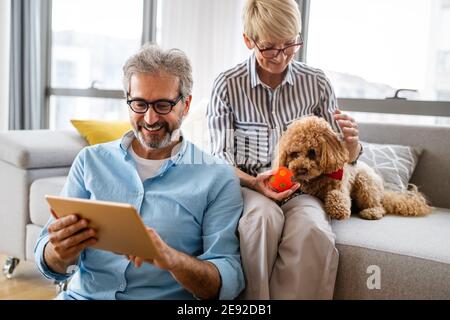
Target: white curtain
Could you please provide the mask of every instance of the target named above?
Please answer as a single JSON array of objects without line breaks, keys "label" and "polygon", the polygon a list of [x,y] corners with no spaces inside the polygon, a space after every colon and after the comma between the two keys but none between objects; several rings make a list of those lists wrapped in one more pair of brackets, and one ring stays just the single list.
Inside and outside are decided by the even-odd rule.
[{"label": "white curtain", "polygon": [[0,0],[0,131],[6,130],[8,127],[8,105],[9,97],[8,99],[9,89],[9,33],[10,25],[9,27],[10,15],[10,2],[6,1]]},{"label": "white curtain", "polygon": [[42,0],[38,1],[30,0],[11,0],[11,20],[10,75],[9,106],[9,129],[41,129],[46,127],[46,116],[45,111],[46,87],[48,79],[48,67],[49,59],[48,44],[50,31],[49,27],[51,0]]},{"label": "white curtain", "polygon": [[242,36],[243,29],[241,19],[241,13],[244,2],[243,0],[164,0],[158,2],[157,42],[164,48],[179,48],[187,53],[193,65],[194,88],[193,93],[193,107],[209,100],[213,82],[219,73],[245,60],[252,53],[245,47]]}]

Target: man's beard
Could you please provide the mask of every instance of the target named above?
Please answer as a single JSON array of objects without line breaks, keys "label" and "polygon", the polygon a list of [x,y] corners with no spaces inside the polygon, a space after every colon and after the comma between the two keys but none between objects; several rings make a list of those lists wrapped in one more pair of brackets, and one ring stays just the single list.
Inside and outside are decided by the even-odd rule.
[{"label": "man's beard", "polygon": [[[160,121],[150,126],[143,121],[137,123],[137,128],[133,127],[134,134],[142,146],[147,149],[160,149],[164,148],[168,146],[173,142],[179,140],[179,136],[180,134],[179,129],[181,125],[182,119],[180,118],[177,129],[170,130],[168,123],[165,121]],[[143,130],[160,127],[161,125],[161,129],[165,130],[166,133],[162,139],[156,138],[158,139],[151,139],[150,141],[146,141],[141,131],[141,127]]]}]

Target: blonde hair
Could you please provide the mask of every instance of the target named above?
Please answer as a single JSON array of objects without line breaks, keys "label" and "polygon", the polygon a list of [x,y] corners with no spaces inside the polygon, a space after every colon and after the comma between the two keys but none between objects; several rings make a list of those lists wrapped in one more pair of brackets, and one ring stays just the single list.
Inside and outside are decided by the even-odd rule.
[{"label": "blonde hair", "polygon": [[299,34],[301,30],[301,17],[297,2],[294,0],[247,0],[247,1],[244,7],[242,16],[244,28],[244,33],[253,40],[282,39],[288,39],[293,38]]}]

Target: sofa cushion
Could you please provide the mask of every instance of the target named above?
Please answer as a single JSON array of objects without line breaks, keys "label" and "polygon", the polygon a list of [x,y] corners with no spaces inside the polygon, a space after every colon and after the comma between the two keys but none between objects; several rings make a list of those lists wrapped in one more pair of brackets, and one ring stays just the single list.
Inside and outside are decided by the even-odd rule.
[{"label": "sofa cushion", "polygon": [[38,239],[39,239],[40,233],[42,231],[42,227],[32,224],[28,224],[26,227],[26,254],[25,256],[27,261],[35,261],[34,254],[34,249]]},{"label": "sofa cushion", "polygon": [[63,187],[66,180],[66,176],[61,176],[59,177],[55,177],[39,179],[33,182],[30,188],[30,218],[32,223],[42,227],[46,224],[50,216],[49,206],[44,197],[46,195],[59,195]]},{"label": "sofa cushion", "polygon": [[[448,245],[450,241],[450,209],[435,208],[429,216],[423,217],[411,217],[385,216],[382,220],[372,221],[364,220],[356,216],[342,221],[332,220],[332,226],[336,236],[336,242],[340,255],[339,267],[335,292],[335,299],[352,299],[357,297],[364,299],[441,299],[450,296],[450,287],[447,282],[450,277],[450,249]],[[370,265],[379,268],[381,277],[381,289],[369,289],[367,285],[368,278],[371,274]]]},{"label": "sofa cushion", "polygon": [[450,158],[450,126],[446,126],[432,125],[428,126],[392,124],[384,123],[366,123],[362,122],[358,123],[360,135],[360,139],[371,143],[390,144],[396,144],[416,147],[423,149],[423,153],[410,181],[418,186],[420,190],[426,195],[432,205],[437,207],[450,208],[450,199],[449,195],[450,185],[450,168],[449,164]]},{"label": "sofa cushion", "polygon": [[388,144],[378,144],[363,142],[361,141],[364,151],[359,160],[364,162],[374,169],[383,178],[386,189],[397,191],[402,191],[407,190],[409,182],[422,152],[423,149],[407,146]]},{"label": "sofa cushion", "polygon": [[21,168],[27,169],[36,168],[40,168],[61,167],[70,166],[78,153],[87,143],[77,132],[67,131],[37,130],[32,131],[28,130],[18,130],[16,131],[9,131],[0,133],[0,159]]}]

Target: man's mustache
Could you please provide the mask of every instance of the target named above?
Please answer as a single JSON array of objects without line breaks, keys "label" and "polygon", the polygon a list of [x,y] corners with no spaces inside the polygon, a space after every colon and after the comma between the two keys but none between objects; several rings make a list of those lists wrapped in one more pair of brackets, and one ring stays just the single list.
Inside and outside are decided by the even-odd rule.
[{"label": "man's mustache", "polygon": [[160,127],[160,126],[166,129],[166,131],[169,131],[169,126],[167,122],[165,121],[161,121],[155,122],[155,123],[151,125],[145,122],[146,121],[142,121],[138,123],[139,128],[140,127],[142,127],[148,130],[153,130],[150,128]]}]

